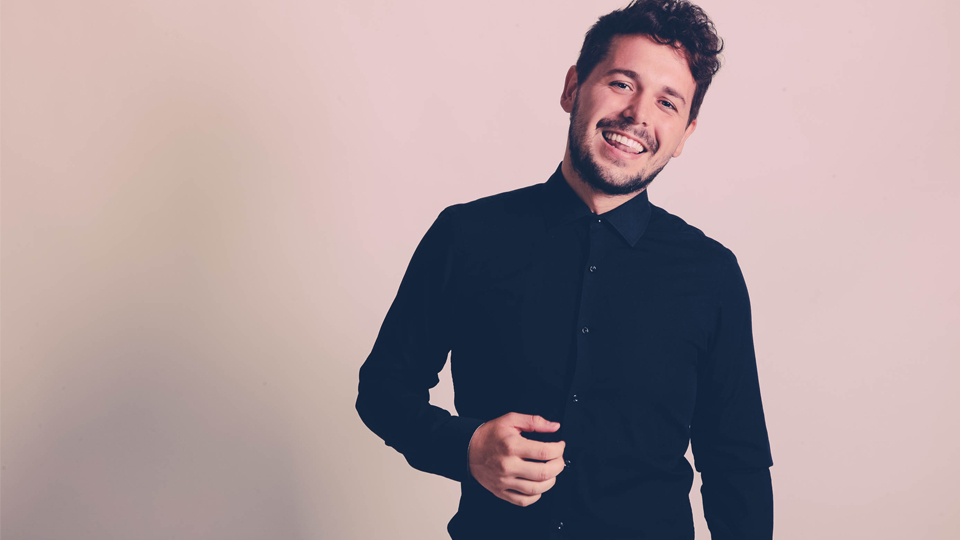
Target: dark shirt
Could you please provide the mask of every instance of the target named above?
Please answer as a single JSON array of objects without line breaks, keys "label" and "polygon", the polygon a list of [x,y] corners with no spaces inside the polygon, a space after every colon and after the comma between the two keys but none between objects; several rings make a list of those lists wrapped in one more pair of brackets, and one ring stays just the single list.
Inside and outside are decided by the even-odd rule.
[{"label": "dark shirt", "polygon": [[[759,390],[747,290],[734,253],[679,218],[650,203],[645,191],[610,212],[594,215],[567,184],[558,168],[548,182],[446,208],[428,231],[415,252],[369,357],[361,368],[357,409],[364,423],[415,468],[462,482],[460,508],[447,527],[453,540],[522,538],[647,539],[694,539],[689,493],[694,474],[684,455],[691,441],[697,470],[701,472],[704,512],[714,540],[772,538],[773,506],[769,468],[772,463]],[[556,433],[522,433],[530,439],[565,442],[565,468],[538,501],[524,508],[496,497],[472,478],[466,458],[469,440],[480,424],[510,412],[538,415],[562,425]],[[429,403],[429,389],[435,386],[449,352],[458,417]]]}]

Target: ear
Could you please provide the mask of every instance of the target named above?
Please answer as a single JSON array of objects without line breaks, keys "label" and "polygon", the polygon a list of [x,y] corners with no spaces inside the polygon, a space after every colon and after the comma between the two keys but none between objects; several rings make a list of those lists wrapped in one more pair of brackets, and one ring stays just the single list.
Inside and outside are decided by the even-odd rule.
[{"label": "ear", "polygon": [[681,140],[675,151],[672,156],[675,158],[680,156],[686,140],[695,131],[697,123],[697,119],[694,119],[687,127]]},{"label": "ear", "polygon": [[562,109],[567,113],[571,113],[573,109],[573,105],[576,99],[577,91],[577,79],[576,66],[571,66],[566,74],[564,86],[560,101]]}]

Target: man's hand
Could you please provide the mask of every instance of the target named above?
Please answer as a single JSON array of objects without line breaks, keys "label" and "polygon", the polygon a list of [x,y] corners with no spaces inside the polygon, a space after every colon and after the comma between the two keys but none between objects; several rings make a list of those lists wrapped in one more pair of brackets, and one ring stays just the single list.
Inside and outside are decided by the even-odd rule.
[{"label": "man's hand", "polygon": [[519,506],[526,507],[540,499],[542,493],[554,486],[557,476],[564,468],[563,453],[565,441],[549,443],[530,440],[522,436],[520,432],[553,432],[560,428],[560,423],[546,421],[543,417],[512,412],[485,423],[475,431],[468,446],[468,456],[470,472],[481,485],[498,497]]}]

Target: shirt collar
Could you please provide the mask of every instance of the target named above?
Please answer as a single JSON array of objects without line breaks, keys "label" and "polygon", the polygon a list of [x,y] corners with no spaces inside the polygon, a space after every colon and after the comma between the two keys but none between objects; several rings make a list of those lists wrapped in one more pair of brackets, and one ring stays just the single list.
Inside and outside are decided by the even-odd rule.
[{"label": "shirt collar", "polygon": [[595,216],[610,224],[631,247],[635,246],[647,227],[651,213],[651,207],[646,189],[637,195],[614,209],[599,215],[594,214],[572,189],[564,178],[560,165],[546,183],[546,193],[545,208],[547,224],[550,228],[587,216]]}]

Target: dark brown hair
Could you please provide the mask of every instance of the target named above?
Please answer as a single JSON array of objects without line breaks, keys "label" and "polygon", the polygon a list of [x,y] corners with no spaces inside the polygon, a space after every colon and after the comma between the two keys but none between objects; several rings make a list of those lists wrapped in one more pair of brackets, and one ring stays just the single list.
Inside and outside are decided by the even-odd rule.
[{"label": "dark brown hair", "polygon": [[613,38],[619,35],[645,35],[662,44],[674,46],[683,53],[696,84],[696,89],[690,108],[688,124],[697,117],[701,103],[713,77],[720,68],[720,53],[723,47],[722,39],[717,35],[713,22],[701,8],[684,0],[633,0],[628,6],[600,17],[586,34],[576,65],[578,84],[586,80],[595,67],[606,58]]}]

